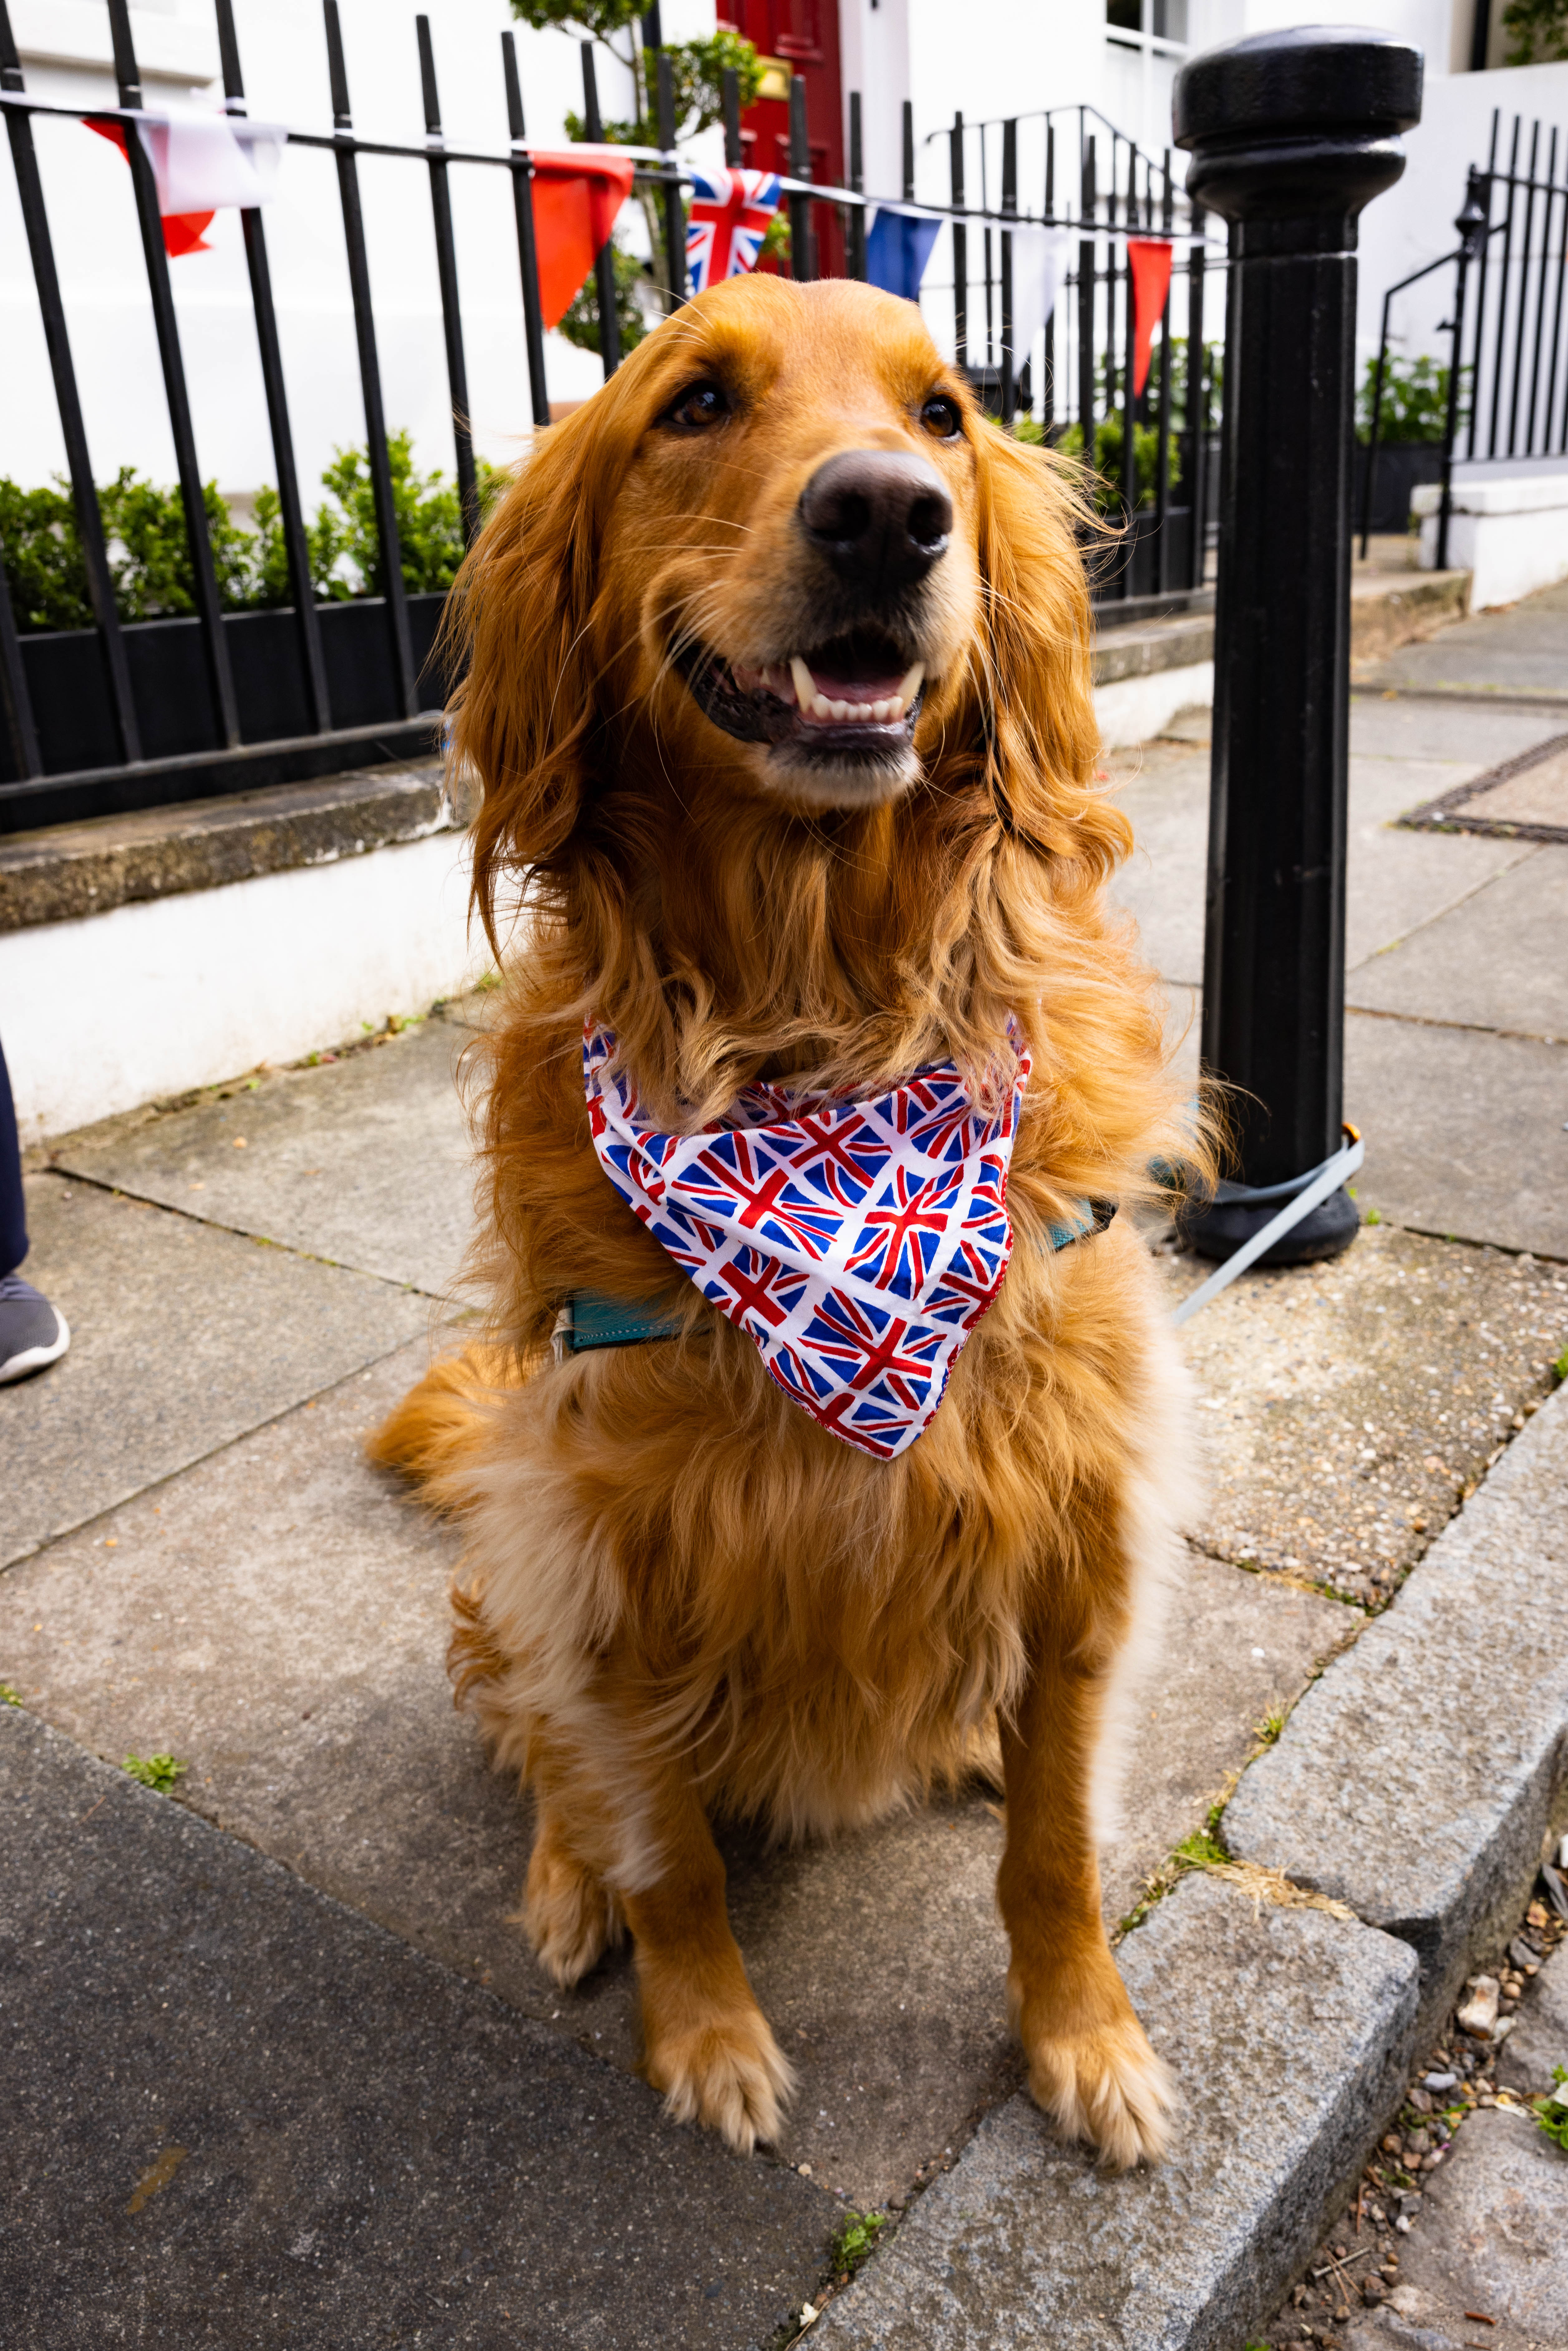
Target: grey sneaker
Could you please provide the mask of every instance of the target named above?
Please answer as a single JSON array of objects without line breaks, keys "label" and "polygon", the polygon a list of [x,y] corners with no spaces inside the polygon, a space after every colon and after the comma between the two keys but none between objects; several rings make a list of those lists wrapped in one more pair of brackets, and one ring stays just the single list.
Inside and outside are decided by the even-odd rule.
[{"label": "grey sneaker", "polygon": [[53,1364],[64,1354],[69,1344],[69,1331],[64,1317],[35,1289],[16,1274],[0,1277],[0,1384],[16,1382]]}]

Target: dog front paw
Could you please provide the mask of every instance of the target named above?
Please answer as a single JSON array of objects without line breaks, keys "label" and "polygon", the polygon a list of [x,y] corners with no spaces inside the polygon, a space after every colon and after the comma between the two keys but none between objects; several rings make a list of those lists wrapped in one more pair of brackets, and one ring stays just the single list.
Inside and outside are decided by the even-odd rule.
[{"label": "dog front paw", "polygon": [[561,1989],[570,1989],[594,1966],[608,1946],[621,1939],[625,1925],[615,1896],[567,1846],[549,1817],[540,1820],[531,1856],[523,1903],[516,1918],[524,1927],[541,1965]]},{"label": "dog front paw", "polygon": [[1168,2068],[1154,2051],[1117,1979],[1119,2000],[1103,2004],[1110,2011],[1069,2031],[1040,2011],[1044,2003],[1019,2001],[1014,1985],[1009,1984],[1014,2011],[1028,2063],[1030,2093],[1063,2137],[1092,2146],[1104,2168],[1124,2172],[1141,2162],[1156,2163],[1166,2153],[1176,2100],[1175,2084]]},{"label": "dog front paw", "polygon": [[676,2122],[696,2121],[717,2131],[737,2152],[750,2154],[758,2141],[771,2143],[779,2137],[783,2108],[794,2091],[794,2076],[760,2011],[754,2007],[669,2031],[645,2022],[646,2047],[642,2071],[652,2085],[664,2093],[666,2111]]}]

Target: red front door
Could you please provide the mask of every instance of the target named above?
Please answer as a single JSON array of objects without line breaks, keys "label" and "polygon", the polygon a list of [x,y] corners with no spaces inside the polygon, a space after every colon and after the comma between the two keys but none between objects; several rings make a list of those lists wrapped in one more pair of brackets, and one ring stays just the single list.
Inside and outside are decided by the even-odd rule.
[{"label": "red front door", "polygon": [[[765,59],[776,60],[804,79],[811,178],[827,185],[844,185],[843,110],[837,0],[728,0],[728,19]],[[742,139],[747,168],[789,172],[789,109],[783,97],[762,97],[742,117]],[[843,233],[839,212],[827,204],[812,207],[819,274],[842,277],[845,266]]]}]

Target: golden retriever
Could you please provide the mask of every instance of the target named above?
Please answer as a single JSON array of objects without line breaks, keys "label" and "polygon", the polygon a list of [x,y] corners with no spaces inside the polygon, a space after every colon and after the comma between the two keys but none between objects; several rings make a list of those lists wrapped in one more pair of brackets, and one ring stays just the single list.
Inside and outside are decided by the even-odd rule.
[{"label": "golden retriever", "polygon": [[[497,1758],[533,1789],[538,1822],[521,1917],[544,1967],[570,1986],[623,1930],[633,1938],[647,2079],[741,2150],[775,2135],[792,2083],[731,1935],[710,1813],[751,1816],[789,1839],[865,1823],[999,1756],[1008,1825],[997,1895],[1010,1942],[1009,2007],[1040,2105],[1118,2168],[1161,2151],[1172,2090],[1124,1991],[1103,1927],[1097,1857],[1116,1713],[1181,1501],[1186,1444],[1179,1374],[1130,1219],[1058,1249],[1049,1233],[1091,1201],[1130,1201],[1180,1123],[1154,982],[1104,894],[1131,832],[1097,789],[1080,502],[1066,468],[988,423],[910,305],[858,284],[752,277],[715,287],[651,333],[599,394],[540,438],[468,558],[456,601],[467,672],[455,705],[455,758],[484,785],[474,829],[474,893],[490,933],[517,919],[483,1068],[482,1272],[489,1299],[488,1344],[437,1365],[371,1440],[375,1458],[423,1480],[466,1531],[451,1665]],[[706,1301],[605,1177],[583,1092],[584,1021],[610,1029],[644,1110],[673,1134],[716,1126],[757,1081],[832,1101],[878,1095],[929,1064],[954,1063],[980,1100],[1014,1022],[1032,1061],[1010,1164],[1011,1266],[920,1440],[886,1460],[842,1441],[782,1393],[751,1340]],[[557,1312],[582,1290],[674,1316],[678,1335],[551,1358]]]}]

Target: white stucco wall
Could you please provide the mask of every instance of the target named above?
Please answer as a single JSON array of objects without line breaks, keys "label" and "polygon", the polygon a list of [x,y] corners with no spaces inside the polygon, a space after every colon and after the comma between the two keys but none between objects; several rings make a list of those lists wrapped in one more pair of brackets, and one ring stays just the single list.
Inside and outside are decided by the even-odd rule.
[{"label": "white stucco wall", "polygon": [[23,1144],[30,1144],[138,1104],[323,1049],[459,991],[489,964],[481,931],[467,926],[468,863],[465,836],[449,831],[410,844],[116,908],[103,914],[0,934],[0,1019]]}]

